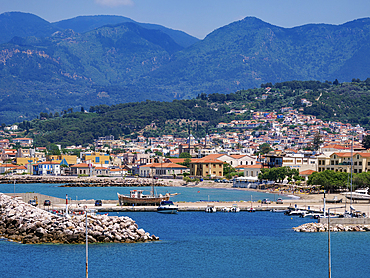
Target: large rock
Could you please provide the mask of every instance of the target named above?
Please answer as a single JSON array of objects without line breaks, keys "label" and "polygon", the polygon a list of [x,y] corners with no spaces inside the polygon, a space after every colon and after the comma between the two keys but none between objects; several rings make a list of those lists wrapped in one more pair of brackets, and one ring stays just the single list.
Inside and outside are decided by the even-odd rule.
[{"label": "large rock", "polygon": [[[0,193],[0,235],[14,241],[31,244],[38,243],[85,243],[85,227],[86,215],[73,216],[68,219],[62,216],[55,215],[30,205],[18,200],[13,199],[9,196]],[[135,221],[127,217],[110,217],[106,215],[93,215],[88,217],[88,241],[92,243],[101,242],[132,242],[154,240],[158,240],[158,237],[145,232],[143,229],[139,229]]]}]

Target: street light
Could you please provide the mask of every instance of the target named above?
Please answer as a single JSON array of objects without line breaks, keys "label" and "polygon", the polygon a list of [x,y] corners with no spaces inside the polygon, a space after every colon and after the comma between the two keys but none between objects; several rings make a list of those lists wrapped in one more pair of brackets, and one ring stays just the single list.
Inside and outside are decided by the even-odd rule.
[{"label": "street light", "polygon": [[331,253],[330,236],[330,209],[334,209],[345,208],[345,206],[340,206],[342,207],[336,207],[328,208],[328,264],[329,278],[331,278]]}]

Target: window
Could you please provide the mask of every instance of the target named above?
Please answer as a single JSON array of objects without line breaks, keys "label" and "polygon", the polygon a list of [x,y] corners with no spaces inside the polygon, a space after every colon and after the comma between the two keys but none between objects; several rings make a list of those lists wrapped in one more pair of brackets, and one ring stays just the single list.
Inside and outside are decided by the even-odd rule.
[{"label": "window", "polygon": [[96,157],[95,160],[96,163],[99,163],[100,162],[100,158],[98,157]]},{"label": "window", "polygon": [[360,160],[359,165],[362,166],[362,162]]}]

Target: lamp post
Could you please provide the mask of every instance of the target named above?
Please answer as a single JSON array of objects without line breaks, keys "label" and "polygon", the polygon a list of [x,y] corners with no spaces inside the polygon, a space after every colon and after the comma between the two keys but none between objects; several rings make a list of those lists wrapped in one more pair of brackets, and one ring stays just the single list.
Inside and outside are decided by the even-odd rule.
[{"label": "lamp post", "polygon": [[86,221],[85,226],[86,224],[85,231],[85,238],[86,244],[85,242],[86,248],[86,259],[85,270],[86,278],[88,278],[88,223],[87,210],[87,206],[85,205],[84,207],[86,219]]},{"label": "lamp post", "polygon": [[330,210],[333,209],[345,208],[345,206],[340,206],[342,207],[336,207],[328,208],[328,264],[329,278],[331,278],[331,251],[330,234]]}]

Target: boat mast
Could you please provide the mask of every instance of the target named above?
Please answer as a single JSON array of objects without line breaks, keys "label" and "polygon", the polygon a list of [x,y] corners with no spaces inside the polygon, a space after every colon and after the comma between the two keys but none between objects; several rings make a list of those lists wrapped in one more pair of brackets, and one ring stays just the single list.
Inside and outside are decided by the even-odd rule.
[{"label": "boat mast", "polygon": [[350,187],[351,191],[350,206],[350,210],[352,207],[352,186],[353,170],[353,143],[354,137],[352,136],[351,152],[351,176]]}]

